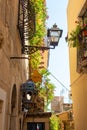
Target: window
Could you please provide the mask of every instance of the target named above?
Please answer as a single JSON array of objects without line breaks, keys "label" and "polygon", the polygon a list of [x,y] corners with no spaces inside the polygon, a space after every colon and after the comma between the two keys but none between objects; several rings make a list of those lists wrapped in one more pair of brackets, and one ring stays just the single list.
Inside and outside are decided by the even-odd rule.
[{"label": "window", "polygon": [[27,130],[45,130],[45,123],[44,123],[40,122],[42,123],[38,122],[34,122],[36,123],[30,122],[32,123],[27,123]]}]

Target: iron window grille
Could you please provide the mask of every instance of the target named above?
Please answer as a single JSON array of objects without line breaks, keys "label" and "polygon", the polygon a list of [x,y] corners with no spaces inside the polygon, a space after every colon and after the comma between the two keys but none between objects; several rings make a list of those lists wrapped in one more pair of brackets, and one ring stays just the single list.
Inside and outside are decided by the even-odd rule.
[{"label": "iron window grille", "polygon": [[[80,72],[84,72],[87,73],[87,35],[85,36],[81,36],[80,45],[80,46],[77,50],[77,72],[82,73]],[[84,8],[83,7],[80,13],[79,18],[83,21],[83,25],[84,25],[84,21],[87,20],[87,9],[85,5]]]}]

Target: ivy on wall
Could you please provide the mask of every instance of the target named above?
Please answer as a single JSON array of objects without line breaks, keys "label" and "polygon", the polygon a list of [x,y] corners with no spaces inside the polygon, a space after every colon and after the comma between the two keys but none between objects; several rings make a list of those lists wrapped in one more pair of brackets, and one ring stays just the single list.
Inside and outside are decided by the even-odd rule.
[{"label": "ivy on wall", "polygon": [[[44,0],[31,0],[32,6],[34,7],[35,11],[35,26],[36,30],[34,36],[29,40],[29,44],[32,45],[36,45],[37,47],[37,45],[41,46],[44,45],[44,38],[46,34],[46,26],[47,12],[46,4],[45,4]],[[41,59],[41,55],[40,51],[36,51],[38,52],[33,53],[31,57],[31,65],[32,69],[37,69],[40,64]]]},{"label": "ivy on wall", "polygon": [[[35,11],[35,24],[36,30],[34,36],[29,40],[29,44],[31,45],[42,46],[44,45],[44,38],[46,35],[46,21],[48,17],[47,14],[47,10],[45,2],[44,1],[46,0],[30,0],[32,4],[30,4],[34,7]],[[41,75],[43,76],[44,74],[45,79],[44,86],[41,86],[41,83],[37,83],[37,85],[39,92],[39,96],[43,98],[46,102],[45,107],[46,111],[48,108],[47,108],[54,96],[54,91],[55,87],[54,84],[50,83],[50,79],[49,81],[48,76],[49,74],[45,71],[47,70],[42,69]],[[41,58],[42,56],[40,51],[37,51],[31,55],[30,58],[31,66],[32,70],[36,69],[38,70],[40,64]]]},{"label": "ivy on wall", "polygon": [[47,14],[46,3],[45,5],[44,0],[31,0],[32,3],[35,9],[35,14],[36,20],[35,21],[36,31],[33,38],[30,40],[30,44],[33,45],[42,45],[43,43],[43,39],[46,34],[46,27],[45,23],[46,25]]}]

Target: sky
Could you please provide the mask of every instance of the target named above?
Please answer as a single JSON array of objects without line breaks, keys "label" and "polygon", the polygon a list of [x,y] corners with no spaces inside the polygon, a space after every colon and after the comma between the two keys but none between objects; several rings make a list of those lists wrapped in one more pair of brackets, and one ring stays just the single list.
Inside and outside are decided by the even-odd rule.
[{"label": "sky", "polygon": [[[56,87],[55,92],[55,96],[64,96],[65,98],[65,100],[69,100],[66,98],[68,98],[68,94],[70,87],[69,88],[70,84],[70,78],[69,65],[69,61],[68,46],[65,40],[65,38],[67,35],[67,10],[68,0],[46,0],[47,10],[49,18],[47,21],[47,27],[49,28],[53,26],[53,24],[55,24],[56,23],[59,28],[63,30],[62,38],[60,40],[58,45],[54,50],[50,50],[49,66],[48,69],[51,73],[50,77],[51,81]],[[66,102],[68,101],[64,101]]]}]

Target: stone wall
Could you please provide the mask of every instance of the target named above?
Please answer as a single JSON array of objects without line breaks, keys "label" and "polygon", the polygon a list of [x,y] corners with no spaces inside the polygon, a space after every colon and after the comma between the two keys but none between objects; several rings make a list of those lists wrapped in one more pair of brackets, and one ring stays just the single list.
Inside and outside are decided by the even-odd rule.
[{"label": "stone wall", "polygon": [[[10,59],[10,57],[17,56],[22,56],[21,51],[21,46],[19,34],[17,27],[18,17],[18,1],[16,0],[15,1],[9,0],[0,0],[0,95],[2,95],[2,90],[4,94],[2,100],[0,96],[0,106],[2,106],[3,108],[2,102],[3,100],[3,104],[5,103],[6,105],[4,113],[4,117],[3,119],[3,114],[1,110],[0,115],[0,120],[4,119],[2,125],[0,122],[0,130],[18,130],[18,122],[19,117],[18,108],[19,93],[20,89],[20,85],[27,80],[26,77],[26,71],[25,64],[25,60],[15,59]],[[13,102],[15,97],[15,104],[15,105],[12,106],[12,97],[13,97]],[[13,127],[13,122],[15,122],[15,124]],[[15,84],[15,90],[13,89],[14,87]],[[13,96],[14,94],[15,96],[14,98]],[[11,117],[15,116],[14,117],[14,118]]]}]

